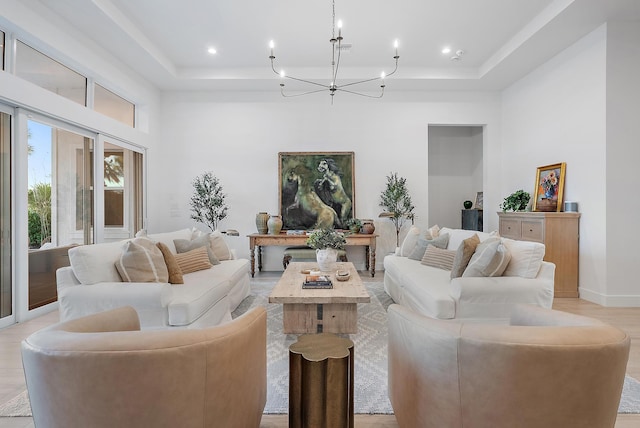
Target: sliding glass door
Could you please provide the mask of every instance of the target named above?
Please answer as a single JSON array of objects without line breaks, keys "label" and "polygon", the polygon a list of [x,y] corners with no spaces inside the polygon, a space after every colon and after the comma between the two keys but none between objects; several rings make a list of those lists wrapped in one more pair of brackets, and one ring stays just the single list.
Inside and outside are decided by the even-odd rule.
[{"label": "sliding glass door", "polygon": [[104,241],[109,242],[133,237],[143,226],[143,154],[125,143],[111,139],[103,141],[104,151],[104,187],[103,191],[104,199]]},{"label": "sliding glass door", "polygon": [[12,214],[11,191],[12,186],[11,161],[12,157],[11,130],[11,116],[7,113],[0,111],[0,326],[3,326],[2,320],[6,320],[11,318],[10,323],[15,319],[13,307],[12,266]]},{"label": "sliding glass door", "polygon": [[55,272],[60,267],[68,265],[68,249],[73,246],[93,243],[93,179],[92,154],[94,143],[94,138],[53,125],[33,120],[28,120],[28,207],[27,212],[29,252],[29,310],[57,301]]}]

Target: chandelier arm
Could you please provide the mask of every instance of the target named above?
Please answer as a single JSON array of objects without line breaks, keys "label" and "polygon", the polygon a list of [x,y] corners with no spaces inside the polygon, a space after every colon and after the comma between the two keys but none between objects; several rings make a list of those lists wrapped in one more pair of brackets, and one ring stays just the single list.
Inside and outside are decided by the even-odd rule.
[{"label": "chandelier arm", "polygon": [[284,97],[296,97],[311,94],[315,93],[322,92],[326,91],[326,89],[322,89],[295,94],[285,94],[284,91],[284,87],[281,87],[281,95]]},{"label": "chandelier arm", "polygon": [[[377,80],[384,80],[380,77],[377,77],[373,78],[347,83],[339,86],[341,87],[350,86],[358,84],[365,83]],[[396,64],[394,70],[388,74],[385,74],[385,78],[386,78],[392,75],[397,71],[398,67],[397,62],[397,57],[396,59]]]},{"label": "chandelier arm", "polygon": [[327,85],[311,81],[298,78],[286,75],[285,74],[284,78],[299,81],[305,83],[311,84],[313,85],[320,86],[325,89],[329,89],[330,87],[331,86]]},{"label": "chandelier arm", "polygon": [[364,97],[373,98],[382,98],[384,94],[384,88],[383,86],[380,95],[370,95],[357,92],[343,89],[339,88],[337,88],[337,91],[340,91]]}]

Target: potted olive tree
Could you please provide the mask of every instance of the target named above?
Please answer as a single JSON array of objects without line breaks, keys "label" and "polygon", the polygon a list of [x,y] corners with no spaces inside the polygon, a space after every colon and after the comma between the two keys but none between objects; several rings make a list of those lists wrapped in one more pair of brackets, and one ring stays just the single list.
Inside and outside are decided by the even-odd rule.
[{"label": "potted olive tree", "polygon": [[399,245],[399,234],[405,221],[408,219],[413,221],[415,207],[412,203],[406,183],[406,178],[399,177],[397,173],[392,173],[387,177],[386,189],[381,193],[379,206],[383,207],[386,211],[379,216],[383,217],[387,217],[391,219],[394,224],[396,231],[396,244]]},{"label": "potted olive tree", "polygon": [[196,177],[192,183],[194,188],[194,192],[190,199],[191,213],[192,211],[191,219],[204,224],[213,231],[217,230],[218,223],[227,216],[228,207],[224,200],[226,196],[218,179],[212,172],[206,172],[200,176]]}]

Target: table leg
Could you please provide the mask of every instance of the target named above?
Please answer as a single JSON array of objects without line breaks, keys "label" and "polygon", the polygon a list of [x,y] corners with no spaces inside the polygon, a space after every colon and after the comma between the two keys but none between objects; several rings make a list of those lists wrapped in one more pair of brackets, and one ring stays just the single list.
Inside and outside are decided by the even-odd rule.
[{"label": "table leg", "polygon": [[254,243],[252,239],[250,239],[250,269],[251,277],[254,277],[255,271],[255,247]]},{"label": "table leg", "polygon": [[371,272],[371,277],[374,277],[375,275],[376,256],[376,254],[375,249],[374,249],[371,254],[371,267],[370,274]]},{"label": "table leg", "polygon": [[372,244],[370,249],[371,259],[371,277],[375,276],[376,256],[376,250],[375,239]]},{"label": "table leg", "polygon": [[367,244],[365,247],[365,270],[369,270],[370,264],[370,248]]},{"label": "table leg", "polygon": [[262,269],[262,246],[258,245],[260,246],[257,246],[258,256],[258,269],[261,273]]}]

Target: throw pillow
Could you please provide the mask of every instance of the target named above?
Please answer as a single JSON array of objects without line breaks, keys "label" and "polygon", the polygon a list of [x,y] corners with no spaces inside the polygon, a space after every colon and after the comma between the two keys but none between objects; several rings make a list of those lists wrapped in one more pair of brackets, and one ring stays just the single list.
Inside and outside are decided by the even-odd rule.
[{"label": "throw pillow", "polygon": [[122,253],[115,264],[117,270],[124,282],[168,282],[168,271],[162,253],[158,248],[151,240],[144,238],[136,238],[126,242]]},{"label": "throw pillow", "polygon": [[175,239],[173,240],[176,250],[178,254],[187,252],[199,247],[204,247],[206,248],[210,263],[214,265],[220,264],[220,262],[212,250],[210,240],[208,235],[203,235],[197,238],[189,240],[185,239]]},{"label": "throw pillow", "polygon": [[477,234],[475,234],[471,237],[463,240],[457,248],[451,272],[451,279],[453,279],[462,276],[462,275],[475,251],[480,242],[480,240]]},{"label": "throw pillow", "polygon": [[161,242],[159,242],[155,245],[159,248],[163,255],[168,272],[168,282],[172,284],[183,284],[184,282],[182,272],[173,254],[170,250],[168,246]]},{"label": "throw pillow", "polygon": [[400,247],[399,256],[406,257],[415,249],[418,240],[420,236],[420,230],[416,225],[412,225],[407,233],[407,234]]},{"label": "throw pillow", "polygon": [[423,257],[427,247],[430,244],[438,248],[446,249],[448,244],[449,238],[449,234],[443,234],[432,240],[427,240],[423,238],[419,238],[415,248],[408,257],[409,258],[414,260],[421,261]]},{"label": "throw pillow", "polygon": [[432,245],[428,245],[426,249],[425,253],[421,261],[422,264],[433,267],[445,270],[451,270],[456,252],[451,250],[441,249],[436,247]]},{"label": "throw pillow", "polygon": [[199,247],[184,253],[179,253],[174,256],[183,274],[194,272],[211,268],[213,265],[209,261],[206,247]]},{"label": "throw pillow", "polygon": [[228,247],[222,234],[220,231],[216,230],[210,234],[211,247],[217,259],[221,261],[225,260],[229,260],[233,259],[233,255]]},{"label": "throw pillow", "polygon": [[500,238],[489,238],[478,245],[469,263],[462,276],[465,277],[490,277],[501,276],[508,264],[511,258],[511,254],[502,242]]},{"label": "throw pillow", "polygon": [[440,233],[440,229],[438,225],[436,224],[428,229],[428,233],[430,234],[431,238],[431,239],[435,239],[439,237]]},{"label": "throw pillow", "polygon": [[518,241],[506,238],[503,238],[504,245],[508,248],[511,253],[511,259],[502,276],[519,276],[525,278],[535,278],[541,266],[545,252],[545,248],[544,244],[527,241]]}]

